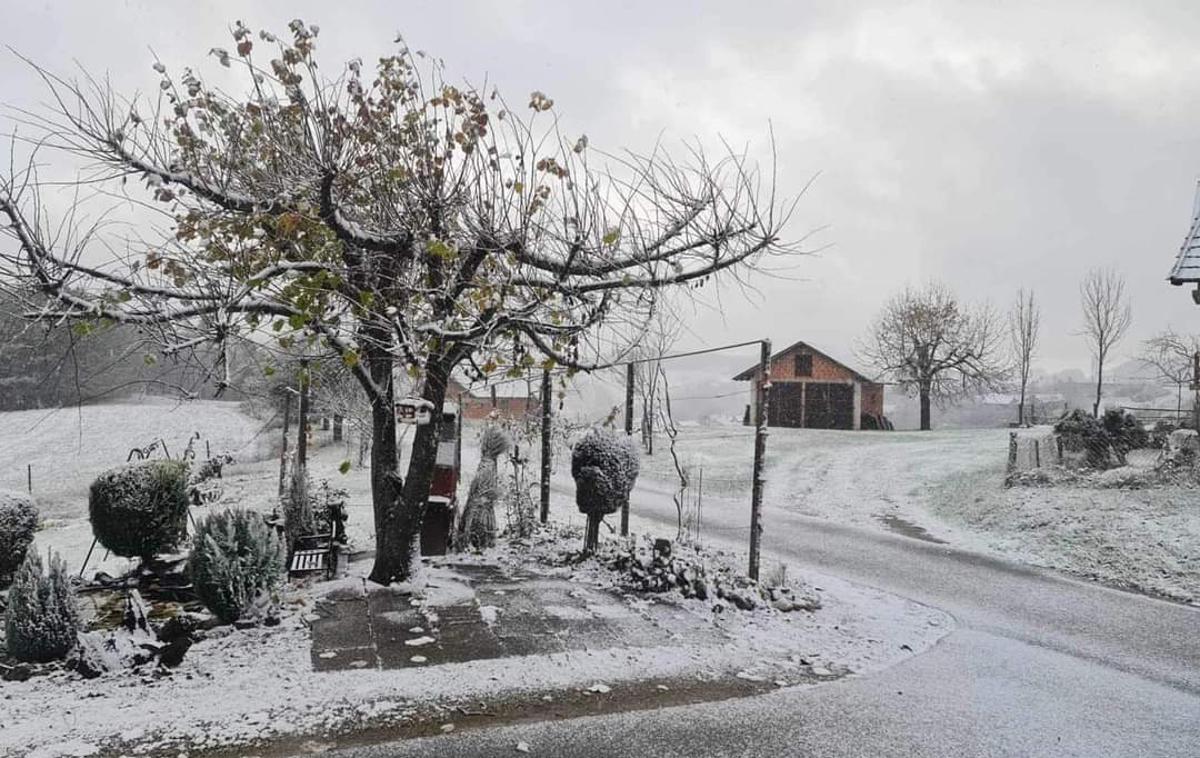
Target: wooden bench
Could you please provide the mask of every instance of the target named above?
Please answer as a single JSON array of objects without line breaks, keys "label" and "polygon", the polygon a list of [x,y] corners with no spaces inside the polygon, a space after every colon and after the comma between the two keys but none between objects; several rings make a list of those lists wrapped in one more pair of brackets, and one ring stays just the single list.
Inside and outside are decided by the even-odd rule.
[{"label": "wooden bench", "polygon": [[328,532],[298,537],[289,564],[289,576],[297,576],[313,573],[322,572],[330,579],[336,574],[337,564],[337,545],[335,541],[337,522],[332,522]]}]

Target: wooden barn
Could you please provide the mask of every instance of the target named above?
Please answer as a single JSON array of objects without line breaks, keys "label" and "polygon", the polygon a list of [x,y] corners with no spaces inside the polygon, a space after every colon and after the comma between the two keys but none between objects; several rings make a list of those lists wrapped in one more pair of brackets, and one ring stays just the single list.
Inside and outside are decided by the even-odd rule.
[{"label": "wooden barn", "polygon": [[[884,386],[801,340],[771,357],[771,386],[768,406],[768,426],[827,429],[884,429],[891,428],[883,414]],[[750,404],[747,409],[746,422],[753,423],[758,388],[761,382],[760,367],[756,364],[734,377],[735,381],[751,381]]]}]

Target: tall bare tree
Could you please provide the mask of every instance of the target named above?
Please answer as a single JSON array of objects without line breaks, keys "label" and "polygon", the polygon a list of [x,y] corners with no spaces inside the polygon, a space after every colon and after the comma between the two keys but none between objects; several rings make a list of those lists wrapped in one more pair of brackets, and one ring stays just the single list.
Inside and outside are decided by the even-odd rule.
[{"label": "tall bare tree", "polygon": [[[408,578],[431,481],[446,384],[455,368],[476,377],[557,365],[587,370],[630,349],[612,335],[640,333],[663,290],[687,291],[718,276],[740,278],[795,250],[780,237],[794,204],[777,200],[773,174],[761,175],[742,153],[728,149],[714,158],[695,145],[678,161],[659,148],[647,155],[597,153],[584,138],[560,134],[549,97],[538,91],[513,109],[495,91],[447,82],[441,64],[402,45],[369,68],[356,58],[340,69],[316,65],[317,28],[296,19],[282,37],[235,24],[232,49],[210,52],[230,72],[221,87],[209,86],[193,68],[173,74],[159,62],[154,97],[123,97],[86,72],[76,81],[33,67],[50,89],[50,109],[20,116],[19,135],[89,167],[77,183],[121,199],[111,210],[132,209],[126,226],[72,224],[76,216],[53,220],[40,192],[47,163],[35,156],[0,180],[0,214],[15,245],[0,248],[0,283],[30,282],[52,306],[30,303],[29,319],[131,324],[157,339],[168,354],[246,338],[309,346],[344,361],[372,404],[371,484],[377,544],[371,579],[382,584]],[[435,421],[415,429],[406,476],[399,475],[394,378],[399,371],[412,376]]]},{"label": "tall bare tree", "polygon": [[1096,361],[1096,393],[1092,414],[1097,418],[1102,395],[1104,365],[1111,351],[1125,335],[1132,323],[1131,307],[1124,290],[1124,279],[1114,271],[1109,269],[1091,269],[1080,284],[1081,304],[1084,321],[1082,332]]},{"label": "tall bare tree", "polygon": [[1023,426],[1026,422],[1026,397],[1033,357],[1037,350],[1040,326],[1040,309],[1036,302],[1033,290],[1022,289],[1018,290],[1016,299],[1009,312],[1009,330],[1010,346],[1013,356],[1013,364],[1019,383],[1018,424]]},{"label": "tall bare tree", "polygon": [[1141,363],[1156,372],[1160,378],[1175,385],[1177,390],[1177,415],[1182,415],[1184,389],[1195,380],[1194,373],[1195,356],[1200,353],[1200,335],[1185,335],[1169,329],[1144,342]]},{"label": "tall bare tree", "polygon": [[920,398],[920,430],[931,430],[931,404],[942,406],[966,395],[999,387],[1008,373],[1003,354],[1003,332],[1000,320],[992,309],[984,305],[971,307],[960,304],[956,296],[942,284],[930,283],[919,289],[908,288],[890,300],[877,317],[861,350],[869,361],[906,391]]}]

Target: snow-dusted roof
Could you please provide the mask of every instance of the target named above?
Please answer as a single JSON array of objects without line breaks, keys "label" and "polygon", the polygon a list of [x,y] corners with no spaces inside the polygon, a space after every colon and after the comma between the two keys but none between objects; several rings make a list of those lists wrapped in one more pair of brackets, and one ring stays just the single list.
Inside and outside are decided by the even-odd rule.
[{"label": "snow-dusted roof", "polygon": [[1191,225],[1183,243],[1176,262],[1169,276],[1169,280],[1172,284],[1181,285],[1185,283],[1200,282],[1200,184],[1198,184]]},{"label": "snow-dusted roof", "polygon": [[[799,341],[774,354],[771,358],[772,365],[778,360],[802,348],[812,353],[819,355],[828,361],[843,368],[861,382],[877,385],[877,381],[859,372],[821,350],[803,341]],[[733,381],[743,381],[754,380],[760,367],[757,363],[733,377]]]}]

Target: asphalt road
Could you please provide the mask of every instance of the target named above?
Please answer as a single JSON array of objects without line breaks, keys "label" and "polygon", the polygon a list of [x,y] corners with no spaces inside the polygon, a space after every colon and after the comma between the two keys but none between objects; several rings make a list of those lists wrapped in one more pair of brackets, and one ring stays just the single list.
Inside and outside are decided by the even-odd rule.
[{"label": "asphalt road", "polygon": [[[957,618],[958,628],[928,652],[877,674],[735,701],[551,722],[532,723],[342,751],[341,757],[517,755],[516,744],[525,742],[534,756],[993,756],[1200,756],[1200,611],[917,540],[798,516],[775,510],[768,513],[764,547],[792,565],[887,590],[945,610]],[[674,507],[656,493],[644,491],[633,502],[636,514],[674,524]],[[705,516],[712,533],[743,534],[744,512],[709,510]]]}]

